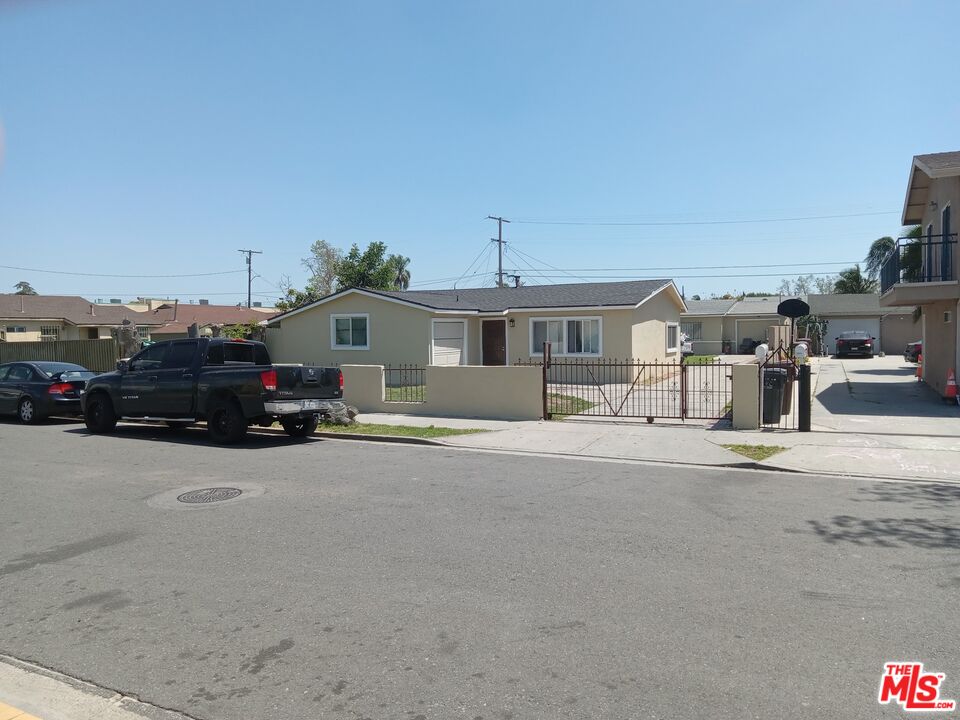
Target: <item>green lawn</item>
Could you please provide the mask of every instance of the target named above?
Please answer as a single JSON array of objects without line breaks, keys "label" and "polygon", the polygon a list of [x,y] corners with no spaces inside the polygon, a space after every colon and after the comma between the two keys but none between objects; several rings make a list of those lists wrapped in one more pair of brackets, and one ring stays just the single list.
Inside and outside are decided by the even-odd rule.
[{"label": "green lawn", "polygon": [[783,446],[763,445],[733,444],[724,444],[723,447],[754,460],[758,461],[762,461],[770,457],[787,449]]},{"label": "green lawn", "polygon": [[425,427],[405,426],[369,423],[356,423],[349,425],[340,425],[329,423],[321,423],[316,430],[324,432],[371,435],[401,436],[425,438],[436,438],[448,436],[486,432],[484,429],[470,428],[460,428],[437,427],[432,425]]},{"label": "green lawn", "polygon": [[717,358],[715,355],[691,355],[684,358],[684,364],[689,365],[700,365],[713,364]]},{"label": "green lawn", "polygon": [[579,397],[557,393],[548,393],[548,409],[551,415],[552,419],[562,419],[567,416],[580,413],[594,406],[596,404]]},{"label": "green lawn", "polygon": [[388,402],[421,402],[425,401],[425,393],[426,389],[424,385],[418,386],[392,387],[385,387],[385,394],[384,399]]}]

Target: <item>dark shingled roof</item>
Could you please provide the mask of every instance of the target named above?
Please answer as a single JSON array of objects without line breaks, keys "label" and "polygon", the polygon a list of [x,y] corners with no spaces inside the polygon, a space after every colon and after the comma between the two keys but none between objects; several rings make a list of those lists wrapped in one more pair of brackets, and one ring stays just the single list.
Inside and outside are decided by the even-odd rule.
[{"label": "dark shingled roof", "polygon": [[935,172],[956,169],[960,170],[960,151],[945,152],[920,155],[915,156],[915,160]]},{"label": "dark shingled roof", "polygon": [[474,310],[482,312],[500,312],[514,308],[584,307],[637,305],[672,281],[665,279],[653,280],[604,283],[586,283],[524,286],[517,288],[471,288],[459,290],[399,291],[374,291],[381,294],[435,309],[450,310]]},{"label": "dark shingled roof", "polygon": [[357,290],[421,306],[429,310],[440,310],[470,312],[501,312],[517,309],[533,309],[634,306],[647,299],[673,282],[668,279],[601,283],[579,283],[498,288],[470,288],[455,290],[389,291],[371,290],[364,288],[348,288],[315,302],[273,317],[271,320],[279,319],[288,314],[317,305],[351,290]]}]

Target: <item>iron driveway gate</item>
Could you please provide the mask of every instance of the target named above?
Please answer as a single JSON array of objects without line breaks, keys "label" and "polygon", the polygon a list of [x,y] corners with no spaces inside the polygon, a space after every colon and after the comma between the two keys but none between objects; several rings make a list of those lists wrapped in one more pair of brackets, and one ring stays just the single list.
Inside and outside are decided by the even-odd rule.
[{"label": "iron driveway gate", "polygon": [[732,407],[732,364],[717,362],[706,364],[688,364],[684,362],[644,362],[636,360],[620,360],[569,358],[553,360],[547,349],[543,362],[517,362],[542,367],[544,417],[572,415],[594,417],[646,418],[650,423],[655,419],[692,419],[719,420],[729,415]]}]

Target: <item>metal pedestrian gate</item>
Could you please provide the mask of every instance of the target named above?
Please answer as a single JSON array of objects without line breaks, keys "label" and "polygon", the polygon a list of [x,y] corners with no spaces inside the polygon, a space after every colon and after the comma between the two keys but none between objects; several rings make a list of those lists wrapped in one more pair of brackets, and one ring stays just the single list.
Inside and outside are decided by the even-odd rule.
[{"label": "metal pedestrian gate", "polygon": [[554,360],[546,348],[543,362],[517,362],[541,367],[543,380],[543,412],[546,419],[562,416],[644,418],[651,422],[655,419],[690,419],[719,420],[728,416],[732,409],[732,364],[717,362],[690,365],[682,360],[675,362],[647,362],[632,360],[565,358]]}]

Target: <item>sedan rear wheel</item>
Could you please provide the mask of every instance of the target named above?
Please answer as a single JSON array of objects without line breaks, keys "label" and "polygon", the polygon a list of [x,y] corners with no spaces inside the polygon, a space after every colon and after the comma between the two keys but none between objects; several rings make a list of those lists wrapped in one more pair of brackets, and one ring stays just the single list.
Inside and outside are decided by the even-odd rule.
[{"label": "sedan rear wheel", "polygon": [[18,405],[18,418],[22,424],[34,424],[40,421],[40,417],[33,399],[29,397],[23,397]]}]

